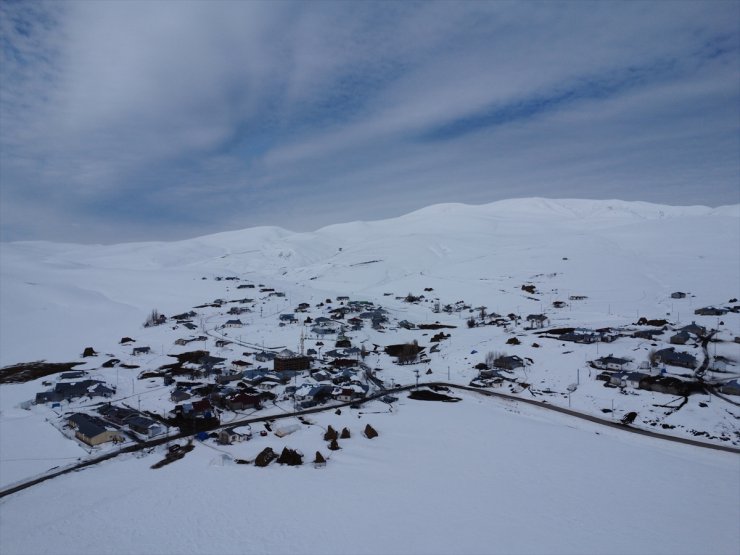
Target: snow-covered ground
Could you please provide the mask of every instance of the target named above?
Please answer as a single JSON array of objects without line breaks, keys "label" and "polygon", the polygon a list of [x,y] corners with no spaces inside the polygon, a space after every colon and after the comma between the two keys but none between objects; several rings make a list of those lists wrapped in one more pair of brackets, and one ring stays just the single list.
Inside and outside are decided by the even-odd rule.
[{"label": "snow-covered ground", "polygon": [[[694,321],[717,333],[708,354],[725,358],[726,367],[705,377],[718,383],[740,375],[740,313],[699,317],[696,307],[729,306],[740,294],[740,207],[674,207],[616,201],[521,199],[481,206],[437,205],[392,220],[343,224],[300,235],[277,228],[257,228],[177,242],[110,245],[65,245],[41,242],[0,244],[0,365],[29,361],[84,362],[78,368],[116,388],[115,402],[165,415],[173,405],[161,378],[138,380],[139,373],[173,362],[171,355],[202,347],[229,362],[259,348],[317,348],[319,339],[302,323],[280,326],[278,317],[306,301],[313,319],[339,305],[337,295],[374,302],[388,311],[390,321],[383,331],[367,327],[349,334],[353,344],[371,351],[364,362],[386,383],[401,384],[434,380],[469,384],[489,350],[532,360],[499,390],[615,420],[634,410],[638,427],[726,445],[740,446],[739,407],[712,395],[691,395],[684,405],[676,396],[629,388],[605,388],[587,362],[608,354],[628,358],[635,370],[679,328]],[[683,553],[740,551],[739,456],[651,440],[528,406],[465,394],[462,403],[425,403],[403,399],[392,413],[380,402],[355,410],[314,416],[317,424],[278,440],[273,434],[226,448],[207,440],[182,460],[156,471],[148,468],[163,455],[121,458],[50,481],[0,500],[0,549],[5,553],[64,552],[238,552]],[[91,408],[98,400],[19,408],[56,377],[0,386],[0,485],[4,486],[89,456],[89,449],[61,434],[60,414]],[[296,446],[311,459],[315,449],[327,454],[318,426],[348,426],[354,434],[324,469],[225,465],[218,448],[236,457],[253,458],[262,447]],[[620,328],[622,336],[612,343],[581,345],[535,334],[524,322],[468,328],[466,322],[482,305],[489,314],[546,314],[547,327]],[[416,340],[429,350],[436,331],[398,328],[399,321],[456,325],[424,366],[399,366],[373,347]],[[252,298],[241,328],[222,328],[229,305],[197,309],[196,331],[170,324],[144,329],[143,322],[153,307],[168,316],[217,299],[237,299]],[[669,330],[654,342],[628,337],[640,317],[669,320]],[[358,434],[368,421],[382,434],[371,442]],[[437,312],[433,308],[460,301],[473,310]],[[704,359],[697,339],[677,348]],[[259,415],[291,411],[291,401],[261,410]],[[205,334],[208,340],[182,347],[173,341]],[[114,357],[138,369],[100,366]],[[691,370],[666,366],[667,375],[686,377]],[[132,346],[151,346],[151,354],[132,356]],[[99,356],[81,359],[83,348],[93,346]],[[402,301],[408,293],[425,297],[419,304]],[[263,286],[285,293],[281,298],[260,291]],[[216,348],[217,337],[239,342]],[[685,299],[671,299],[674,290],[689,293]],[[535,294],[521,290],[523,284],[535,286]],[[312,383],[305,374],[293,384]],[[225,422],[244,415],[224,414]],[[120,345],[125,335],[137,342]]]},{"label": "snow-covered ground", "polygon": [[[362,409],[313,416],[315,423],[281,439],[273,435],[218,449],[200,444],[182,460],[155,471],[149,468],[162,454],[117,460],[62,477],[2,500],[2,553],[437,553],[584,553],[733,554],[740,544],[739,463],[737,455],[660,442],[580,423],[532,408],[517,407],[471,394],[458,403],[433,403],[403,399],[392,414],[378,403]],[[235,457],[252,458],[266,445],[279,452],[285,446],[301,449],[310,461],[317,449],[330,458],[325,468],[239,465],[223,460],[224,451]],[[327,424],[339,430],[347,426],[353,437],[340,441],[341,451],[329,452],[322,437]],[[380,436],[370,441],[359,433],[367,422],[379,431]]]}]

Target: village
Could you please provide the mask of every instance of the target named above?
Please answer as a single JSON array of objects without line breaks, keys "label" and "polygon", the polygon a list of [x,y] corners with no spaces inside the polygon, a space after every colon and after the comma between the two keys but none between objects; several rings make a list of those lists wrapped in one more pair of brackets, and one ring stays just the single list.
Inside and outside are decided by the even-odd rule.
[{"label": "village", "polygon": [[[641,414],[634,424],[676,431],[740,446],[740,433],[730,425],[707,431],[669,423],[667,418],[685,406],[693,395],[701,408],[712,402],[725,404],[730,414],[736,414],[740,395],[740,367],[735,357],[725,354],[737,348],[740,338],[728,330],[736,329],[740,306],[735,298],[725,305],[696,308],[691,324],[675,325],[666,320],[640,317],[633,324],[607,327],[553,326],[550,320],[588,297],[573,295],[553,301],[546,312],[502,315],[481,306],[473,307],[462,301],[443,304],[432,289],[400,296],[388,292],[377,302],[344,295],[291,303],[291,296],[262,284],[251,283],[236,276],[214,276],[224,287],[224,297],[206,302],[178,314],[165,315],[153,310],[134,337],[124,337],[103,353],[88,345],[74,369],[46,377],[44,387],[23,408],[47,411],[58,430],[92,454],[185,432],[213,445],[228,446],[261,437],[290,435],[306,422],[296,419],[294,424],[270,427],[270,416],[342,403],[357,411],[369,396],[392,412],[399,396],[392,393],[401,385],[443,382],[493,390],[615,418]],[[251,417],[265,417],[264,426],[229,425]],[[534,284],[520,286],[524,299],[539,294]],[[684,300],[688,294],[674,291],[670,298]],[[666,409],[659,418],[652,406]],[[577,404],[572,400],[586,391]]]}]

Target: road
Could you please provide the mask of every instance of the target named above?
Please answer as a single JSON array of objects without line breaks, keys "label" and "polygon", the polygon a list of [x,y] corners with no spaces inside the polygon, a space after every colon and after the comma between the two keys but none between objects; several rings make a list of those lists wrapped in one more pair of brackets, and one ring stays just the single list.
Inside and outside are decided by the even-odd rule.
[{"label": "road", "polygon": [[[740,454],[740,449],[733,447],[708,443],[690,439],[677,437],[649,430],[644,430],[621,424],[595,416],[556,406],[547,403],[474,387],[442,382],[428,382],[422,386],[439,386],[527,404],[568,415],[577,418],[619,430],[657,439],[733,453]],[[53,478],[110,460],[120,455],[150,449],[170,442],[196,436],[191,432],[182,432],[178,434],[145,441],[139,444],[131,445],[99,456],[10,487],[0,491],[0,498],[23,490]],[[381,391],[366,398],[360,402],[342,402],[288,413],[243,419],[199,430],[209,432],[229,427],[233,427],[307,415],[363,403],[378,399],[386,395],[410,390],[416,387],[412,384]]]}]

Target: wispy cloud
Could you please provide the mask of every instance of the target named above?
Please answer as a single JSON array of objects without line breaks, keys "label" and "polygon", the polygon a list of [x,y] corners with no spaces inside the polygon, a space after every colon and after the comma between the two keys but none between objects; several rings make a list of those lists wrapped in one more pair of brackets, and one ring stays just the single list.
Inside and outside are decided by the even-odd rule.
[{"label": "wispy cloud", "polygon": [[385,217],[441,201],[484,202],[514,196],[617,197],[661,202],[718,204],[738,202],[740,94],[736,71],[740,60],[739,4],[730,2],[530,3],[160,2],[102,2],[0,3],[0,185],[2,238],[57,238],[86,241],[181,237],[259,223],[308,229],[337,221]]}]

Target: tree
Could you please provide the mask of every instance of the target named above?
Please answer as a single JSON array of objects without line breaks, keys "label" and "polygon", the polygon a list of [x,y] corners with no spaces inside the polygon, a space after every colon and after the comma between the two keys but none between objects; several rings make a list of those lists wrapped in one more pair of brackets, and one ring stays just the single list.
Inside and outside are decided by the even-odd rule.
[{"label": "tree", "polygon": [[401,351],[398,356],[398,362],[402,364],[406,364],[415,361],[419,350],[418,345],[418,341],[414,339],[413,343],[407,343],[402,346]]},{"label": "tree", "polygon": [[486,366],[490,368],[493,367],[495,361],[497,357],[495,352],[494,351],[490,351],[486,354],[485,358],[484,363],[485,361]]},{"label": "tree", "polygon": [[476,322],[475,318],[471,316],[467,321],[467,324],[468,328],[472,328],[476,327]]},{"label": "tree", "polygon": [[651,349],[648,354],[648,360],[649,362],[651,367],[657,367],[660,362],[660,357],[657,352],[656,349]]},{"label": "tree", "polygon": [[147,318],[144,324],[144,327],[148,327],[155,326],[162,324],[164,319],[165,320],[167,319],[159,313],[157,309],[153,309],[150,314]]}]

